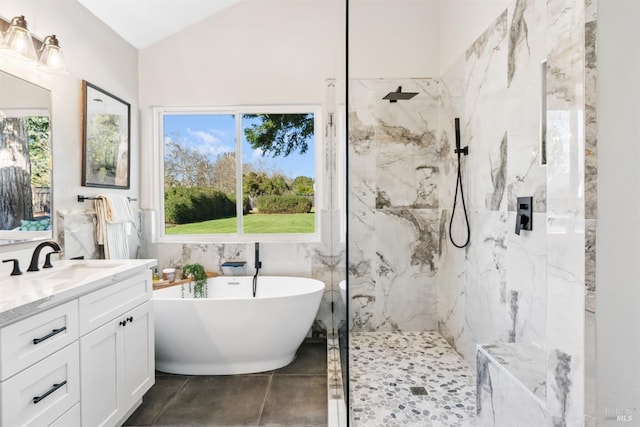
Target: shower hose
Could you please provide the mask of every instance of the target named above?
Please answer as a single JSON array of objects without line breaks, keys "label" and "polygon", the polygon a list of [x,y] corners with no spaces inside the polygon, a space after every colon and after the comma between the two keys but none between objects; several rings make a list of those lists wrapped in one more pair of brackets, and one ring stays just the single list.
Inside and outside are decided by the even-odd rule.
[{"label": "shower hose", "polygon": [[[457,118],[456,120],[456,142],[457,147],[455,151],[457,154],[457,162],[458,166],[457,171],[456,187],[453,206],[449,226],[449,236],[453,245],[458,248],[464,248],[469,244],[470,238],[470,227],[464,196],[461,169],[461,156],[463,152],[467,153],[466,149],[460,149],[460,144],[459,123]],[[460,193],[467,233],[465,242],[462,244],[457,244],[453,238],[452,231],[453,222],[456,210],[458,193],[459,188]]]}]

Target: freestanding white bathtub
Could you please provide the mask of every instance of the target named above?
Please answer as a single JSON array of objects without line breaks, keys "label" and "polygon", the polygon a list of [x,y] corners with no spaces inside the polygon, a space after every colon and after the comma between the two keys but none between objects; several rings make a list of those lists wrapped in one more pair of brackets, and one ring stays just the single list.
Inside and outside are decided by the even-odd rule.
[{"label": "freestanding white bathtub", "polygon": [[154,291],[153,302],[155,321],[155,347],[156,369],[168,373],[194,375],[225,375],[261,372],[279,368],[291,363],[297,350],[310,328],[317,313],[325,286],[323,282],[314,279],[293,277],[258,276],[256,298],[252,296],[252,276],[222,276],[208,279],[208,298],[192,298],[186,285],[172,287]]}]

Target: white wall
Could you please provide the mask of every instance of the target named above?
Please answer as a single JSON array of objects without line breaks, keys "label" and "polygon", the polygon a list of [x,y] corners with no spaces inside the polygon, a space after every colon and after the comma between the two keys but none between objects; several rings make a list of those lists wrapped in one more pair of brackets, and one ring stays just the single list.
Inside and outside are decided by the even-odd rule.
[{"label": "white wall", "polygon": [[440,27],[439,38],[439,75],[444,74],[477,38],[514,0],[439,0],[439,23]]},{"label": "white wall", "polygon": [[[77,194],[94,195],[101,190],[81,187],[82,140],[81,135],[82,106],[81,93],[81,80],[85,79],[131,103],[132,115],[131,190],[124,193],[137,197],[139,191],[140,173],[136,166],[139,162],[138,89],[138,67],[137,50],[123,40],[74,0],[57,0],[53,2],[33,0],[4,0],[0,5],[0,16],[9,19],[17,15],[24,14],[32,32],[41,39],[50,34],[56,34],[60,42],[70,74],[66,76],[56,76],[43,73],[25,62],[0,57],[0,69],[50,90],[52,95],[52,135],[54,172],[53,177],[53,206],[54,210],[90,208],[76,202]],[[15,252],[16,246],[0,247],[0,252]],[[0,264],[1,271],[5,271],[6,264]],[[34,245],[20,245],[27,248]]]},{"label": "white wall", "polygon": [[383,78],[438,77],[445,73],[476,39],[514,0],[349,0],[349,78]]},{"label": "white wall", "polygon": [[384,78],[414,78],[439,76],[439,0],[349,0],[349,79]]},{"label": "white wall", "polygon": [[[637,408],[640,400],[640,334],[637,329],[640,322],[640,271],[638,267],[640,258],[639,232],[637,226],[639,220],[640,200],[637,196],[640,180],[638,164],[640,160],[640,84],[640,57],[639,52],[640,29],[637,24],[640,19],[640,3],[636,0],[618,0],[598,2],[598,105],[598,210],[596,282],[597,287],[596,314],[598,422],[599,426],[619,425],[616,421],[602,421],[605,410],[618,408]],[[636,409],[632,421],[624,424],[640,426],[640,411]]]},{"label": "white wall", "polygon": [[[342,0],[317,1],[313,0],[247,0],[140,51],[140,103],[143,114],[143,139],[146,150],[142,167],[145,175],[150,175],[153,167],[152,144],[152,124],[150,111],[152,106],[208,106],[278,104],[322,104],[326,98],[325,79],[337,78],[336,101],[344,104],[345,58],[345,8]],[[143,183],[143,207],[152,208],[152,182]]]},{"label": "white wall", "polygon": [[152,105],[218,105],[284,103],[317,103],[324,99],[324,79],[329,78],[342,78],[344,74],[344,9],[340,0],[317,1],[309,0],[247,0],[140,51],[140,100],[143,108]]}]

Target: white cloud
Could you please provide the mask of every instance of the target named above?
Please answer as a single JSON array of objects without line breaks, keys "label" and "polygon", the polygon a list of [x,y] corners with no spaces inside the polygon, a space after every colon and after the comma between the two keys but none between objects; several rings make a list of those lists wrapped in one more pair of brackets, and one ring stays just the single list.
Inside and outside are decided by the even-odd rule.
[{"label": "white cloud", "polygon": [[264,154],[264,150],[261,148],[257,148],[259,149],[254,149],[252,150],[251,159],[252,162],[259,161],[264,159],[263,154]]},{"label": "white cloud", "polygon": [[222,154],[235,152],[235,146],[225,143],[225,133],[218,130],[208,130],[210,131],[194,130],[188,127],[186,130],[188,137],[183,140],[195,150],[211,159],[213,159]]},{"label": "white cloud", "polygon": [[196,147],[197,151],[201,153],[210,158],[214,158],[221,154],[227,153],[231,153],[235,152],[235,147],[226,145],[214,145],[204,144]]},{"label": "white cloud", "polygon": [[189,135],[207,144],[216,144],[221,142],[220,138],[216,136],[211,132],[197,130],[193,130],[187,127],[187,131]]}]

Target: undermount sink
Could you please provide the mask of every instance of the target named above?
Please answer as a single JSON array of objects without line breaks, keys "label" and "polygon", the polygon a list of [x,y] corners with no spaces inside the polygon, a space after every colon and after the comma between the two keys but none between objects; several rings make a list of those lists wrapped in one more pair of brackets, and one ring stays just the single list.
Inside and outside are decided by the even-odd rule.
[{"label": "undermount sink", "polygon": [[82,280],[88,277],[98,274],[104,274],[106,270],[123,265],[123,262],[118,262],[99,260],[92,260],[88,261],[71,261],[64,263],[54,264],[53,268],[41,271],[37,278],[42,279],[78,280]]}]

